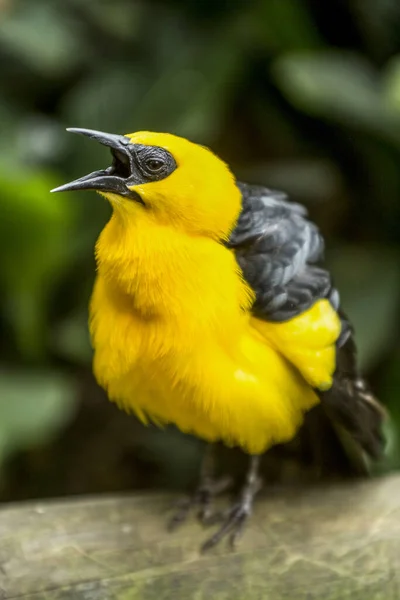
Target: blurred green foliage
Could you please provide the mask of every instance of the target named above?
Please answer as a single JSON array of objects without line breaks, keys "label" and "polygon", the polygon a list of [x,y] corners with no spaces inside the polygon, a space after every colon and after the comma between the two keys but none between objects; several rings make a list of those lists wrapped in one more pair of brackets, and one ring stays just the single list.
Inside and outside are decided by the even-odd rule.
[{"label": "blurred green foliage", "polygon": [[[73,432],[75,446],[87,432],[84,422],[109,409],[106,420],[117,418],[101,397],[98,403],[89,399],[98,394],[92,383],[86,388],[91,356],[86,325],[88,299],[94,274],[93,244],[109,213],[109,207],[96,196],[49,195],[51,187],[105,165],[108,159],[103,149],[64,133],[65,126],[86,127],[121,133],[146,129],[169,131],[208,145],[230,162],[239,178],[287,190],[295,200],[305,203],[328,239],[328,257],[346,309],[356,324],[362,363],[400,426],[399,333],[400,311],[400,7],[397,0],[332,0],[329,4],[312,0],[236,0],[232,1],[157,0],[0,0],[0,269],[0,321],[2,333],[0,352],[0,462],[16,453],[36,472],[47,468],[36,464],[38,448],[45,446],[50,462],[59,462]],[[111,461],[120,433],[93,437],[88,462],[100,452],[125,473],[109,486],[132,485],[120,458]],[[160,438],[152,430],[141,450],[147,455],[181,454],[169,436]],[[45,483],[26,494],[59,493],[63,486],[50,488]],[[400,450],[392,443],[391,468],[400,466]],[[22,483],[12,482],[20,496]],[[13,486],[5,494],[13,497]]]}]

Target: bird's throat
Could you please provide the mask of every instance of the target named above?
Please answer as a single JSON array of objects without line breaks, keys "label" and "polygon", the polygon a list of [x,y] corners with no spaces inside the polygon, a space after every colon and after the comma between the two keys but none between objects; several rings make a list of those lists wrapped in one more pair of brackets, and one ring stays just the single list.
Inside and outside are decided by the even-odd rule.
[{"label": "bird's throat", "polygon": [[195,237],[168,226],[150,221],[124,220],[114,215],[101,233],[96,246],[96,255],[99,273],[111,288],[128,297],[130,306],[144,315],[155,315],[181,318],[183,313],[189,310],[198,314],[201,306],[202,314],[218,314],[218,310],[226,311],[229,304],[239,306],[246,302],[248,290],[243,289],[235,260],[231,252],[213,240],[205,237]]}]

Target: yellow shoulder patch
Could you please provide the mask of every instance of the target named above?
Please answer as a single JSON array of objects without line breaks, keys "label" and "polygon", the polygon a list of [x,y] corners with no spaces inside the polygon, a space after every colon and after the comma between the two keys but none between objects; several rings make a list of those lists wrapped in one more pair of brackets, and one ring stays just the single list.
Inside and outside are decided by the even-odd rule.
[{"label": "yellow shoulder patch", "polygon": [[281,323],[272,323],[253,318],[252,324],[262,336],[266,339],[297,368],[309,384],[318,389],[325,390],[331,387],[336,364],[336,356],[335,343],[341,332],[341,322],[336,312],[332,307],[328,300],[320,300],[308,310],[287,322]]}]

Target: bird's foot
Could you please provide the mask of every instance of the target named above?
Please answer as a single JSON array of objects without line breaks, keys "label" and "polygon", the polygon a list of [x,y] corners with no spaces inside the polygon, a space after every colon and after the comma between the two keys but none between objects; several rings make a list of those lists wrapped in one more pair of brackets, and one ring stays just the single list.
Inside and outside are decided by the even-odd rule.
[{"label": "bird's foot", "polygon": [[198,509],[197,515],[201,522],[206,523],[213,518],[212,507],[212,503],[213,499],[230,488],[233,484],[232,477],[226,476],[219,479],[213,480],[207,477],[200,484],[193,494],[180,500],[176,507],[176,511],[168,523],[169,530],[173,530],[185,521],[189,514],[194,509]]},{"label": "bird's foot", "polygon": [[228,535],[231,548],[235,548],[237,542],[243,532],[244,526],[252,511],[254,498],[261,488],[262,484],[261,478],[257,476],[255,470],[249,477],[241,493],[238,501],[225,512],[212,515],[203,521],[210,525],[222,520],[222,524],[215,534],[208,539],[201,547],[201,551],[204,552],[215,546]]}]

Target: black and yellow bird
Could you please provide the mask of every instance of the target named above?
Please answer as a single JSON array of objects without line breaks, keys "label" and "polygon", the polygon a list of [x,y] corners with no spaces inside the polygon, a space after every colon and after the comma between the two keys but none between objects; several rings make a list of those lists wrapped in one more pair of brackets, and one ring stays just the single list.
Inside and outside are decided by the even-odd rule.
[{"label": "black and yellow bird", "polygon": [[[53,190],[96,190],[111,202],[113,213],[96,244],[97,276],[90,307],[90,328],[94,351],[94,372],[99,384],[107,390],[109,398],[144,421],[162,425],[170,423],[211,443],[219,440],[230,446],[238,446],[251,456],[249,471],[238,500],[226,514],[226,521],[204,547],[210,547],[227,533],[235,540],[252,508],[253,497],[260,487],[259,456],[273,446],[288,442],[296,436],[308,411],[319,404],[320,417],[362,453],[378,459],[384,446],[382,427],[384,412],[358,371],[352,327],[340,307],[339,295],[327,270],[322,267],[324,242],[316,226],[308,220],[305,208],[288,200],[285,194],[236,181],[227,165],[206,148],[174,135],[144,132],[121,136],[83,129],[71,129],[111,148],[112,165]],[[208,504],[211,495],[220,488],[207,477],[191,501]]]}]

